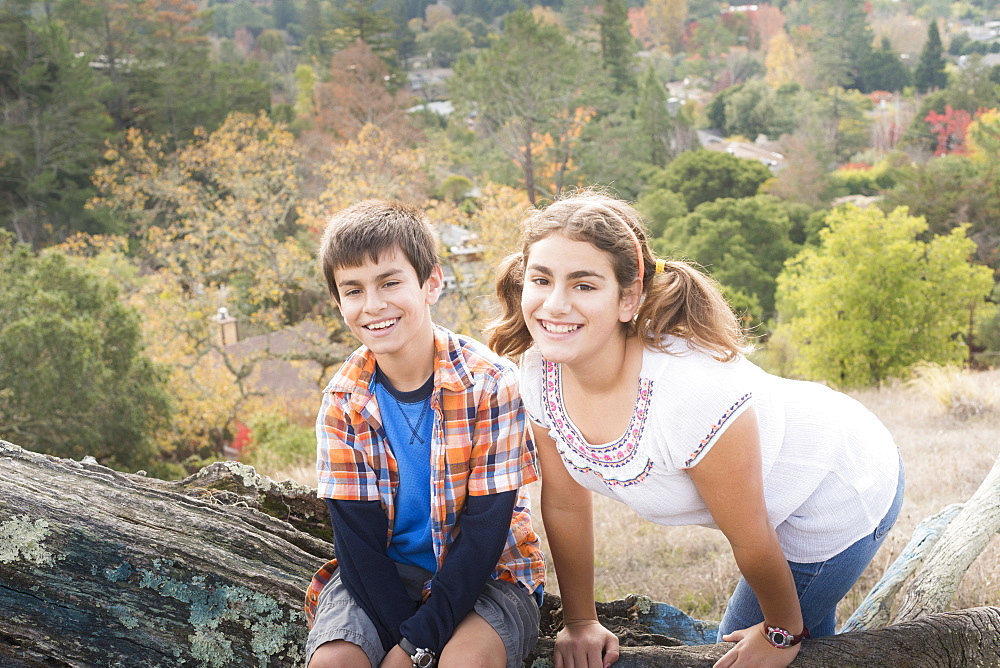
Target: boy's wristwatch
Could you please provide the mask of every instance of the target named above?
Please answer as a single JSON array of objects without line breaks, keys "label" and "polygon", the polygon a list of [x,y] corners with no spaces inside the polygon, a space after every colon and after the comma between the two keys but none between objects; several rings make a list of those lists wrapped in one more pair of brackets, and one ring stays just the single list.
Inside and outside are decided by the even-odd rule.
[{"label": "boy's wristwatch", "polygon": [[765,623],[765,636],[770,643],[776,648],[783,649],[791,647],[810,637],[808,630],[804,626],[801,634],[794,635],[783,628],[769,625]]},{"label": "boy's wristwatch", "polygon": [[403,636],[398,644],[407,654],[410,658],[415,668],[433,668],[436,664],[436,657],[434,653],[427,649],[417,648]]}]

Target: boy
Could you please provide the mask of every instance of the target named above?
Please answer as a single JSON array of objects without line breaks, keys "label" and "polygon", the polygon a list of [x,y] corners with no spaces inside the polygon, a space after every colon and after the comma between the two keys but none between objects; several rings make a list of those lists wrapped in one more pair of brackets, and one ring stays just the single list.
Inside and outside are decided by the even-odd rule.
[{"label": "boy", "polygon": [[326,388],[317,421],[319,496],[326,499],[333,525],[336,557],[316,573],[307,594],[306,609],[311,628],[306,650],[310,668],[336,666],[396,668],[475,665],[517,668],[536,642],[545,565],[530,520],[524,485],[536,479],[535,454],[517,387],[515,369],[479,343],[432,323],[430,308],[439,298],[443,283],[435,233],[421,210],[395,202],[366,200],[335,214],[323,234],[319,260],[331,293],[352,333],[364,344],[352,354]]}]

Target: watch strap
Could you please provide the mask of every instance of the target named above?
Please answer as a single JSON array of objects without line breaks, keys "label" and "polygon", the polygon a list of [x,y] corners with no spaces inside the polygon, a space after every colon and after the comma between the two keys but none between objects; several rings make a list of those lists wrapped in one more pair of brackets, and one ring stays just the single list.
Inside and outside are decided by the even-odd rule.
[{"label": "watch strap", "polygon": [[804,626],[801,634],[793,634],[786,630],[780,627],[770,625],[765,623],[765,636],[770,643],[775,647],[781,649],[785,649],[798,644],[804,639],[808,639],[810,637],[808,629]]},{"label": "watch strap", "polygon": [[417,648],[405,637],[402,636],[398,644],[410,658],[415,668],[430,668],[436,665],[436,656],[428,649]]}]

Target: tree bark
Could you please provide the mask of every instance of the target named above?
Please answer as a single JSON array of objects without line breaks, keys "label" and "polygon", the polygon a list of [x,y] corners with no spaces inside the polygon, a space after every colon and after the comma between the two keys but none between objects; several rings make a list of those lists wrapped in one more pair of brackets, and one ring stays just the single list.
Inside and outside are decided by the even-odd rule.
[{"label": "tree bark", "polygon": [[259,477],[248,467],[231,463],[217,464],[178,484],[116,472],[101,466],[35,454],[0,441],[0,611],[0,666],[176,666],[181,659],[199,666],[288,666],[301,664],[306,628],[302,612],[303,593],[313,572],[333,554],[331,545],[259,510],[270,509],[314,532],[321,511],[309,508],[291,485],[281,486]]},{"label": "tree bark", "polygon": [[[1000,607],[983,607],[931,615],[914,621],[871,631],[862,631],[806,641],[790,668],[995,668],[1000,665]],[[673,647],[654,646],[622,647],[620,660],[614,664],[615,668],[710,668],[732,646],[730,642],[713,645]],[[541,639],[535,655],[551,656],[552,639]]]},{"label": "tree bark", "polygon": [[[313,572],[333,554],[325,505],[315,497],[315,491],[289,482],[276,483],[235,462],[216,463],[184,481],[166,482],[113,471],[99,465],[39,455],[0,440],[0,666],[7,668],[119,666],[298,666],[304,663],[303,650],[307,629],[301,610],[304,592]],[[1000,667],[1000,608],[989,607],[933,615],[885,629],[854,633],[806,642],[793,667],[843,666],[937,668],[947,666]],[[606,623],[619,634],[624,645],[618,667],[710,666],[730,645],[681,646],[667,634],[704,641],[713,627],[640,596],[599,605]],[[560,623],[559,597],[548,595],[543,611],[542,639],[525,666],[551,666],[552,638]]]}]

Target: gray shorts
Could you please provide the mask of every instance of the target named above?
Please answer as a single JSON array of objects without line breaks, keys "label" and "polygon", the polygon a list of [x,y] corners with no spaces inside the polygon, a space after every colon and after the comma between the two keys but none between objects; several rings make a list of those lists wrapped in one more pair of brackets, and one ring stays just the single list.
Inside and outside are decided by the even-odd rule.
[{"label": "gray shorts", "polygon": [[[507,668],[518,668],[537,643],[540,615],[536,598],[520,587],[509,582],[489,579],[473,610],[486,620],[499,635],[506,650]],[[321,591],[317,605],[313,626],[309,633],[306,646],[307,663],[320,644],[337,640],[345,640],[359,646],[366,653],[373,668],[377,668],[385,656],[376,628],[365,612],[353,599],[341,581],[338,569]],[[400,565],[400,574],[411,597],[418,601],[422,585],[429,573],[422,569]]]}]

